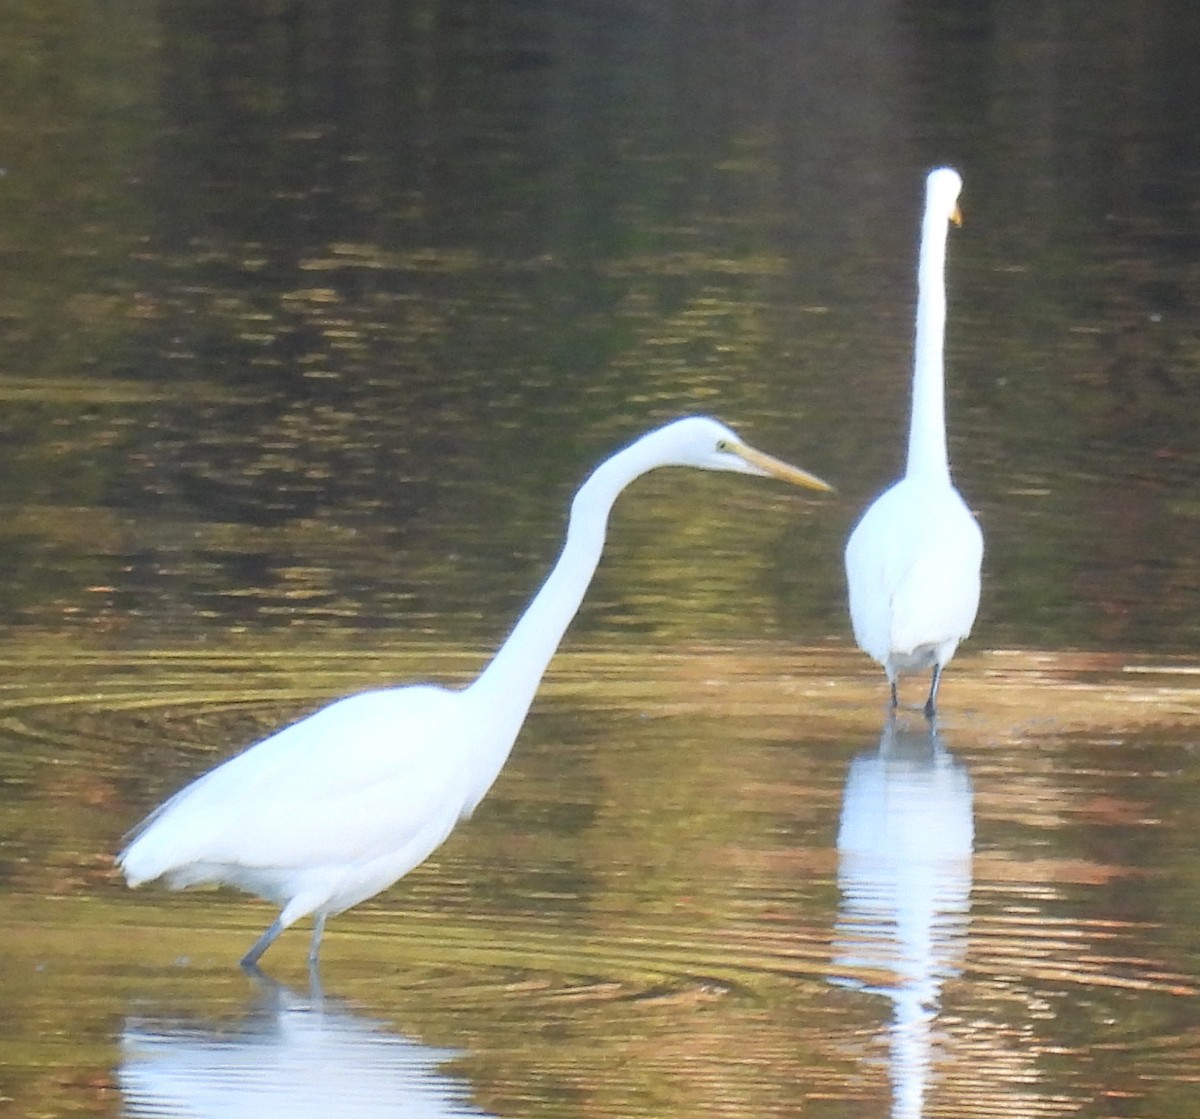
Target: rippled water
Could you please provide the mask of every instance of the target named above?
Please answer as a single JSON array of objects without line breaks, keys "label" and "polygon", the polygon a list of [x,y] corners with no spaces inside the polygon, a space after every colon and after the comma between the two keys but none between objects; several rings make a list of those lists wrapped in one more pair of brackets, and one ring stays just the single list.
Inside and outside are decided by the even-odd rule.
[{"label": "rippled water", "polygon": [[[947,712],[934,736],[915,710],[888,723],[881,682],[850,654],[757,644],[651,651],[578,650],[564,654],[506,772],[475,818],[400,886],[331,922],[323,958],[324,992],[310,990],[303,930],[289,932],[265,960],[274,980],[251,981],[233,963],[272,916],[263,905],[221,892],[125,891],[108,859],[118,829],[191,773],[357,674],[408,673],[430,656],[298,653],[89,655],[33,650],[10,665],[3,717],[5,910],[0,919],[7,993],[5,1091],[24,1112],[91,1106],[134,1115],[201,1114],[752,1114],[1113,1114],[1186,1115],[1197,1105],[1198,850],[1191,816],[1200,775],[1193,728],[1200,688],[1186,664],[1010,653],[970,654],[946,684]],[[463,674],[463,658],[433,658],[445,680]],[[76,693],[55,695],[54,677],[76,680]]]},{"label": "rippled water", "polygon": [[[0,37],[7,93],[0,121],[0,1100],[0,1113],[139,1115],[852,1116],[1190,1119],[1200,1113],[1200,855],[1194,822],[1200,782],[1198,369],[1196,15],[1174,3],[803,5],[295,3],[125,4],[14,7]],[[589,467],[649,425],[697,410],[719,414],[764,447],[835,481],[836,496],[801,495],[763,480],[660,472],[618,502],[603,564],[503,775],[474,818],[401,884],[329,923],[321,989],[309,983],[304,927],[283,936],[256,981],[234,965],[273,914],[230,892],[127,891],[111,866],[125,829],[196,773],[332,697],[398,679],[462,682],[476,673],[554,557],[570,495]],[[947,674],[936,735],[914,709],[889,725],[882,677],[850,644],[839,557],[852,517],[896,471],[904,436],[920,179],[941,160],[963,170],[965,223],[949,245],[948,411],[956,479],[982,520],[988,545],[980,620]]]}]

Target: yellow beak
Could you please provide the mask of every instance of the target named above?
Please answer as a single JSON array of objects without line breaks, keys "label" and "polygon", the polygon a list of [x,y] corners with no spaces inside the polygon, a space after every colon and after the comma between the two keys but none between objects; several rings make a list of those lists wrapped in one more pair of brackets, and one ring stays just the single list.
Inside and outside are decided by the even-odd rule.
[{"label": "yellow beak", "polygon": [[750,465],[765,474],[796,485],[825,492],[834,492],[834,487],[813,474],[784,462],[742,443],[731,443],[728,447],[729,451],[737,455]]}]

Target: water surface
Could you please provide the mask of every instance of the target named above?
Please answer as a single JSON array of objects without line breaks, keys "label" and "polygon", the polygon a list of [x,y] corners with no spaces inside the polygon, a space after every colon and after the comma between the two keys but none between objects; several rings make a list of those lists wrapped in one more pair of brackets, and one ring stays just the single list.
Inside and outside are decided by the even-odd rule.
[{"label": "water surface", "polygon": [[[1197,779],[1197,242],[1196,16],[1179,5],[1054,2],[1030,11],[875,1],[856,5],[445,5],[293,3],[38,6],[6,15],[0,69],[10,77],[0,153],[0,667],[0,1094],[16,1114],[295,1114],[301,1097],[328,1114],[984,1116],[1189,1117],[1199,1112]],[[754,479],[661,472],[639,481],[616,507],[604,563],[501,779],[474,819],[401,885],[330,923],[321,991],[310,989],[302,927],[265,957],[274,984],[250,980],[232,965],[272,916],[263,905],[222,892],[126,891],[110,862],[126,828],[197,772],[334,696],[402,679],[469,680],[518,615],[556,552],[570,495],[591,466],[650,425],[693,411],[717,413],[763,447],[833,480],[832,499]],[[963,171],[965,225],[951,236],[948,410],[955,475],[987,534],[984,600],[975,633],[947,674],[936,735],[913,709],[889,726],[881,674],[850,646],[839,555],[853,516],[898,469],[904,434],[921,180],[939,161]]]},{"label": "water surface", "polygon": [[[1187,1114],[1196,1097],[1187,1070],[1197,1048],[1196,845],[1190,817],[1200,771],[1194,749],[1195,676],[1185,665],[1006,654],[968,656],[946,690],[955,702],[934,736],[916,710],[888,723],[881,682],[848,654],[766,646],[702,646],[621,656],[584,649],[564,656],[504,775],[478,815],[400,886],[331,922],[323,958],[324,993],[309,991],[304,930],[289,932],[265,959],[282,992],[243,976],[233,963],[272,916],[265,906],[223,893],[128,892],[113,876],[106,852],[114,820],[130,820],[189,774],[294,709],[380,665],[375,656],[255,655],[256,674],[241,656],[28,657],[9,674],[21,687],[3,714],[6,765],[4,967],[11,1005],[6,1090],[25,1108],[74,1106],[89,1093],[130,1114],[166,1114],[189,1099],[206,1114],[286,1108],[300,1085],[383,1115],[401,1080],[437,1114],[577,1114],[581,1106],[614,1114],[759,1113],[993,1114],[1000,1107],[1100,1116],[1118,1094],[1136,1115]],[[54,697],[44,679],[53,671],[86,683],[86,693]],[[363,1080],[315,1076],[322,1065],[361,1067]],[[399,675],[425,651],[388,660]],[[442,674],[451,680],[463,667],[447,657]]]}]

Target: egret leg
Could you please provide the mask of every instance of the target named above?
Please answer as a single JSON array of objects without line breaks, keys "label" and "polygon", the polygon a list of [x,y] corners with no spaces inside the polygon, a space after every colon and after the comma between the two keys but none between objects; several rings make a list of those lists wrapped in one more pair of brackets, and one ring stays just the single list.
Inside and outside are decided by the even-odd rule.
[{"label": "egret leg", "polygon": [[924,713],[927,718],[932,719],[936,714],[936,698],[940,682],[941,670],[941,666],[935,664],[932,671],[931,689],[924,707]]},{"label": "egret leg", "polygon": [[326,919],[326,913],[317,913],[314,918],[308,961],[311,969],[315,969],[319,961],[319,951]]},{"label": "egret leg", "polygon": [[897,682],[893,679],[890,683],[891,705],[892,710],[895,711],[898,707],[898,701]]},{"label": "egret leg", "polygon": [[257,969],[257,963],[261,956],[281,933],[284,927],[278,917],[265,931],[241,960],[240,965],[247,970]]},{"label": "egret leg", "polygon": [[319,962],[315,960],[310,960],[309,969],[309,990],[310,1002],[314,1009],[320,1009],[323,1004],[323,986],[320,975]]}]

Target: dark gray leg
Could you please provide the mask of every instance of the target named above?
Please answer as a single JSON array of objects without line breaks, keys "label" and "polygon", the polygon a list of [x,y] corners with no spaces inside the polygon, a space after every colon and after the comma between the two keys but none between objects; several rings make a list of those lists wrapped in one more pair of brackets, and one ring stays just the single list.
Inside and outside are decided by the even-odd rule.
[{"label": "dark gray leg", "polygon": [[935,664],[932,673],[931,688],[924,709],[924,713],[928,719],[932,719],[936,714],[937,709],[936,704],[936,699],[940,681],[941,671],[941,666]]},{"label": "dark gray leg", "polygon": [[242,959],[240,963],[243,968],[249,970],[256,969],[258,960],[267,949],[282,932],[283,927],[278,917],[264,932]]},{"label": "dark gray leg", "polygon": [[314,918],[312,936],[310,944],[309,960],[310,968],[315,968],[319,960],[319,951],[327,915],[319,912]]},{"label": "dark gray leg", "polygon": [[898,701],[897,684],[895,680],[890,682],[891,707],[894,712],[898,707]]},{"label": "dark gray leg", "polygon": [[321,980],[318,961],[310,960],[309,969],[309,989],[310,1003],[314,1009],[320,1009],[323,1003],[323,986]]}]

